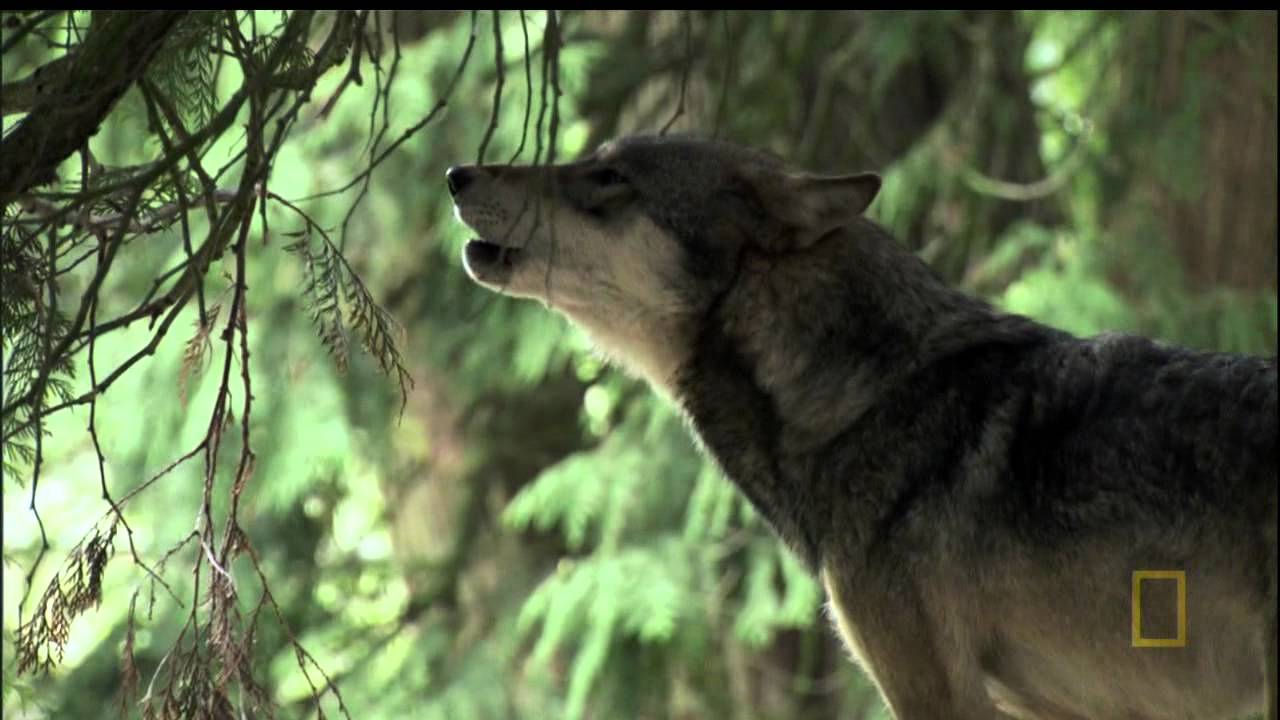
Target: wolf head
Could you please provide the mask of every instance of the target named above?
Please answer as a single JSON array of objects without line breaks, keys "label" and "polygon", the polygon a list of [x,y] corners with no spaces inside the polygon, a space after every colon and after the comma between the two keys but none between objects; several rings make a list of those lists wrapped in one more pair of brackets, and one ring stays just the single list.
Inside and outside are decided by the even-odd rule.
[{"label": "wolf head", "polygon": [[684,137],[636,137],[608,142],[581,161],[549,166],[454,166],[446,172],[457,216],[478,235],[463,250],[467,273],[482,286],[514,296],[540,299],[583,327],[605,353],[663,388],[682,361],[693,326],[732,282],[745,256],[763,259],[802,250],[857,218],[872,200],[881,185],[877,175],[821,176],[789,169],[775,156],[725,143]]}]

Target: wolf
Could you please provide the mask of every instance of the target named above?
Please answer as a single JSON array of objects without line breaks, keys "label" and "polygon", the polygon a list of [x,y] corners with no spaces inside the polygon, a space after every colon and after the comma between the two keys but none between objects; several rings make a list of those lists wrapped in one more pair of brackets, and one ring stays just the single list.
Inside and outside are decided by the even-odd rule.
[{"label": "wolf", "polygon": [[562,164],[454,166],[445,173],[457,216],[479,236],[465,245],[463,263],[473,281],[494,291],[542,302],[585,330],[604,355],[643,379],[681,408],[702,447],[823,585],[836,630],[898,720],[1226,719],[1262,712],[1277,720],[1277,360],[1198,351],[1117,333],[1084,339],[1007,312],[952,288],[864,213],[881,188],[875,173],[830,176],[805,172],[764,151],[695,137],[635,136],[608,142],[582,159]]}]

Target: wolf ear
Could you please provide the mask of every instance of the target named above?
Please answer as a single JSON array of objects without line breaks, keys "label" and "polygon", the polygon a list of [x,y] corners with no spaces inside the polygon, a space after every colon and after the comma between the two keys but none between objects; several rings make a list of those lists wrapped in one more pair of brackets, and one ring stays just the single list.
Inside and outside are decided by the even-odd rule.
[{"label": "wolf ear", "polygon": [[774,176],[757,188],[767,216],[779,226],[761,239],[767,250],[799,249],[807,247],[832,231],[854,221],[870,204],[880,189],[881,177],[874,173],[832,176],[803,173],[787,173]]}]

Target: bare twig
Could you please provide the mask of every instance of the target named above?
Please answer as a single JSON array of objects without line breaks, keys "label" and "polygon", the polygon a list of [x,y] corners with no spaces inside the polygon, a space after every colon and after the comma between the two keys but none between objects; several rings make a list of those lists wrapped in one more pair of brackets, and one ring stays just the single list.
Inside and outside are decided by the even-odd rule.
[{"label": "bare twig", "polygon": [[19,217],[8,222],[9,225],[36,224],[43,226],[64,226],[76,230],[96,234],[119,229],[123,223],[124,232],[131,234],[144,234],[155,233],[169,226],[169,222],[184,217],[188,210],[211,203],[216,205],[233,201],[236,193],[216,189],[209,197],[196,202],[172,202],[153,210],[144,218],[139,218],[136,213],[125,212],[77,217],[70,217],[61,209],[34,196],[23,196],[18,199],[28,217]]},{"label": "bare twig", "polygon": [[722,12],[721,16],[724,28],[724,43],[725,71],[713,123],[712,138],[718,138],[722,127],[724,114],[727,108],[727,102],[733,82],[734,77],[733,72],[737,64],[737,58],[731,55],[729,50],[732,46],[732,39],[733,35],[729,23],[729,17],[727,12]]},{"label": "bare twig", "polygon": [[468,43],[455,72],[441,97],[425,116],[405,130],[398,139],[392,143],[372,160],[368,166],[342,187],[299,198],[298,202],[309,201],[344,193],[363,181],[393,152],[423,128],[435,119],[440,112],[445,109],[457,83],[469,62],[476,41],[475,28],[477,11],[472,10],[471,15],[471,29]]},{"label": "bare twig", "polygon": [[1016,202],[1029,202],[1045,198],[1061,190],[1087,155],[1086,150],[1088,144],[1087,135],[1078,139],[1071,153],[1053,173],[1043,179],[1029,183],[1019,183],[990,178],[971,166],[965,165],[961,170],[961,177],[967,187],[980,194]]},{"label": "bare twig", "polygon": [[[366,145],[371,158],[376,155],[383,139],[390,129],[390,88],[398,69],[401,58],[401,51],[397,41],[394,50],[394,55],[387,80],[383,82],[381,60],[381,14],[375,14],[375,29],[374,33],[378,46],[377,55],[371,46],[367,45],[375,76],[374,102],[370,111],[368,139]],[[342,222],[339,247],[345,251],[348,228],[357,210],[368,195],[372,179],[372,172],[364,178],[356,196],[348,206]],[[380,107],[382,111],[380,127],[377,122]]]},{"label": "bare twig", "polygon": [[524,49],[524,61],[526,84],[526,102],[523,116],[521,137],[518,147],[507,164],[514,163],[523,152],[525,147],[532,110],[533,86],[532,81],[531,58],[527,21],[524,11],[520,10],[520,17]]},{"label": "bare twig", "polygon": [[692,39],[692,28],[691,11],[686,10],[683,15],[685,34],[685,62],[682,70],[678,104],[676,110],[660,131],[660,135],[666,135],[670,129],[685,112],[685,101],[687,85],[691,71],[693,58]]},{"label": "bare twig", "polygon": [[562,40],[560,30],[560,23],[555,10],[548,10],[547,26],[543,44],[544,56],[549,59],[550,66],[549,70],[552,88],[552,101],[548,143],[547,164],[554,163],[557,153],[557,144],[559,133],[559,104],[562,93],[560,85],[560,53],[562,46]]},{"label": "bare twig", "polygon": [[483,137],[478,153],[477,164],[483,165],[486,151],[497,125],[501,104],[504,81],[504,54],[499,10],[492,10],[492,25],[494,48],[494,61],[496,72],[496,81],[491,110],[490,120]]},{"label": "bare twig", "polygon": [[547,42],[551,21],[548,17],[547,24],[544,28],[542,60],[541,69],[541,81],[539,87],[539,109],[534,131],[535,150],[532,164],[536,165],[542,162],[544,121],[548,107],[547,98],[547,93],[549,82],[549,66],[551,50],[547,48]]},{"label": "bare twig", "polygon": [[[135,564],[160,582],[164,582],[140,556],[135,543],[133,530],[126,520],[120,507],[112,497],[107,486],[105,467],[105,458],[98,435],[96,423],[97,401],[98,394],[94,393],[90,402],[90,413],[88,427],[95,453],[98,469],[102,499],[108,503],[114,516],[114,521],[125,528],[131,556]],[[91,388],[98,388],[93,337],[92,331],[95,325],[98,302],[96,297],[90,311],[90,327],[91,333],[88,351],[88,362]],[[103,248],[99,248],[99,262],[103,254]]]}]

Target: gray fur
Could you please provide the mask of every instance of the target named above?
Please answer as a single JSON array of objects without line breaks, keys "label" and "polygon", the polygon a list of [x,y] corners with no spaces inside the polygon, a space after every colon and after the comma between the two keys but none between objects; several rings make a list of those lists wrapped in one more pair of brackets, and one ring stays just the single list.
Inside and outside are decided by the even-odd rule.
[{"label": "gray fur", "polygon": [[[604,353],[645,378],[682,408],[707,452],[824,584],[838,631],[900,720],[1015,718],[1230,718],[1261,711],[1276,720],[1277,490],[1277,372],[1275,360],[1187,350],[1121,334],[1081,339],[994,308],[944,285],[929,268],[860,214],[879,186],[873,175],[821,178],[792,170],[770,154],[692,138],[634,137],[611,142],[583,161],[546,168],[491,166],[450,170],[458,215],[487,241],[468,246],[467,272],[489,288],[543,301],[586,329]],[[1131,581],[1134,570],[1185,571],[1187,594],[1187,644],[1180,648],[1131,647]],[[1148,611],[1147,626],[1173,627],[1172,609]]]}]

